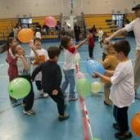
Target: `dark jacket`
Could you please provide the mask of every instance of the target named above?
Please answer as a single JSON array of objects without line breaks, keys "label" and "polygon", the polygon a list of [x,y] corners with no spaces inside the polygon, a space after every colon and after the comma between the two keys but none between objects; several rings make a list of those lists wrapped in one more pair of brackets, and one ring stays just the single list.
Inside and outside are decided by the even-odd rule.
[{"label": "dark jacket", "polygon": [[35,77],[40,71],[42,74],[42,85],[44,92],[49,93],[47,94],[51,94],[54,89],[58,90],[59,91],[60,91],[60,87],[62,79],[62,75],[60,67],[56,62],[48,60],[37,67],[35,69],[32,74],[32,79],[33,81]]}]

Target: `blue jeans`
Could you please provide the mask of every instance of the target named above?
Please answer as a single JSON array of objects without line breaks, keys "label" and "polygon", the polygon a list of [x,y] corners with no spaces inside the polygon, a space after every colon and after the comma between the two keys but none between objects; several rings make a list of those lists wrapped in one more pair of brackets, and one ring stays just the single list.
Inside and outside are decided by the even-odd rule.
[{"label": "blue jeans", "polygon": [[62,90],[65,94],[65,91],[67,88],[70,83],[69,96],[71,97],[75,97],[76,96],[74,91],[75,87],[75,82],[74,69],[70,69],[72,70],[63,70],[65,76],[65,80],[62,85]]}]

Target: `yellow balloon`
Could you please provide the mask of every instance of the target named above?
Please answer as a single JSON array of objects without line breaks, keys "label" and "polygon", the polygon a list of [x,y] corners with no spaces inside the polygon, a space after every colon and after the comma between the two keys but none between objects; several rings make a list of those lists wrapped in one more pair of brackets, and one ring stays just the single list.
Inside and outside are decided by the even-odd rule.
[{"label": "yellow balloon", "polygon": [[102,87],[102,84],[99,82],[93,82],[91,85],[92,89],[92,93],[95,93],[96,94],[101,91]]}]

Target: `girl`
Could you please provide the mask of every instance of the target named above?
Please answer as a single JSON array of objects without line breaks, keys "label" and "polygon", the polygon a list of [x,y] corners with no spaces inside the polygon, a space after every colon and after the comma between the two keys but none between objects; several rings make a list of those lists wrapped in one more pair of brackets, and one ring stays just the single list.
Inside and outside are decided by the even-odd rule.
[{"label": "girl", "polygon": [[[46,50],[42,48],[41,43],[41,39],[40,38],[36,38],[35,40],[34,38],[34,46],[36,51],[38,55],[38,58],[36,59],[33,60],[35,61],[32,61],[33,65],[33,69],[34,69],[39,65],[44,62],[48,59],[48,54]],[[39,90],[41,96],[44,97],[48,97],[48,94],[43,91],[42,86],[42,73],[41,72],[39,73],[38,74],[35,78],[35,82],[38,90]],[[30,56],[34,58],[35,58],[35,53],[34,54],[33,50],[31,50]]]},{"label": "girl", "polygon": [[64,49],[64,60],[65,58],[64,62],[63,69],[65,77],[65,80],[62,85],[62,90],[65,94],[65,91],[69,84],[70,84],[69,96],[69,100],[72,101],[78,100],[77,99],[77,97],[74,91],[75,87],[75,80],[74,71],[75,67],[74,62],[74,58],[76,50],[77,49],[83,45],[87,40],[88,39],[86,39],[79,44],[77,45],[73,45],[73,43],[72,38],[68,36],[64,36],[61,41],[60,49],[61,48],[62,49]]},{"label": "girl", "polygon": [[[32,84],[30,74],[30,60],[33,58],[25,56],[25,51],[21,46],[17,45],[16,47],[12,48],[12,52],[14,55],[14,56],[18,58],[17,61],[17,65],[19,76],[24,78],[28,80],[30,82],[31,88],[30,92],[29,93],[23,100],[24,108],[23,113],[30,116],[30,115],[34,115],[35,113],[32,109],[34,101],[34,93]],[[36,56],[37,58],[38,56],[32,44],[31,47],[34,52]]]},{"label": "girl", "polygon": [[[11,50],[14,48],[15,48],[15,47],[18,43],[16,38],[11,38],[13,37],[9,38],[6,44],[7,45],[2,46],[0,53],[3,53],[7,51],[7,54],[6,61],[8,64],[9,65],[8,70],[9,82],[18,77],[17,63],[17,59],[13,54]],[[17,102],[17,100],[11,97],[10,96],[10,100],[13,102]]]},{"label": "girl", "polygon": [[15,38],[9,38],[6,44],[7,45],[5,45],[2,47],[0,52],[3,53],[7,51],[7,54],[6,61],[9,65],[8,70],[9,81],[11,81],[18,76],[18,72],[16,62],[17,62],[17,58],[13,55],[11,49],[15,47],[18,43],[17,44],[17,39]]}]

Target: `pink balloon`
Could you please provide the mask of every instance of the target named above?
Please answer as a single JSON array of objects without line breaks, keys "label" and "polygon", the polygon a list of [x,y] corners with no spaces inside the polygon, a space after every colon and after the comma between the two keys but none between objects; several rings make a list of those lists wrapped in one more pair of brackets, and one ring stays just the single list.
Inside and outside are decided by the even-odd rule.
[{"label": "pink balloon", "polygon": [[48,16],[50,17],[46,17],[45,20],[45,24],[50,27],[55,27],[57,23],[56,19],[54,17]]},{"label": "pink balloon", "polygon": [[85,78],[85,75],[83,73],[79,72],[77,74],[77,78],[80,79]]}]

